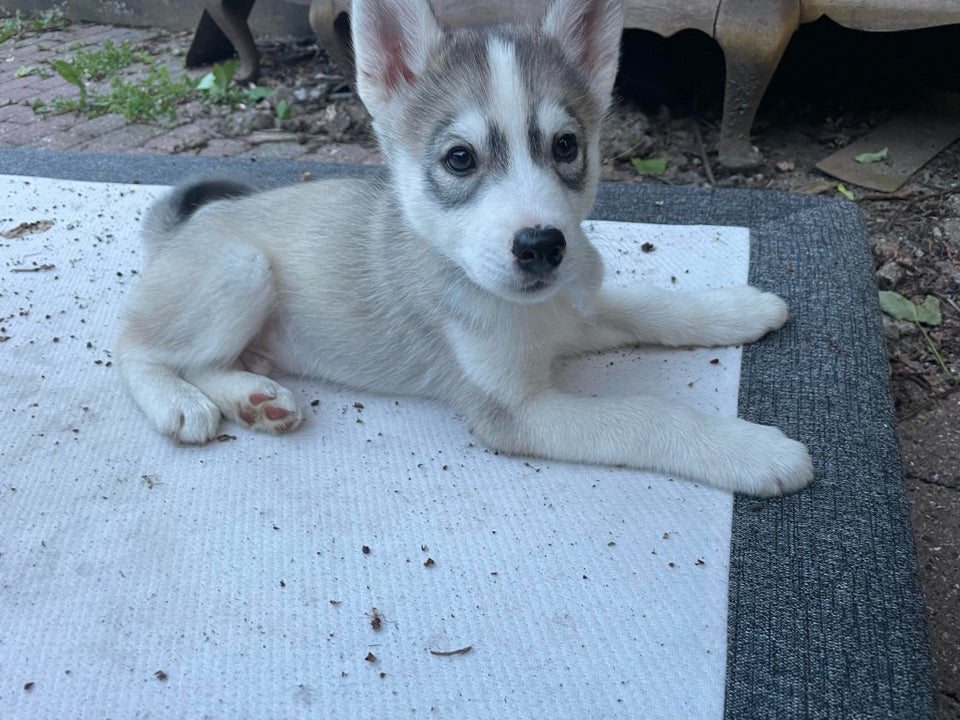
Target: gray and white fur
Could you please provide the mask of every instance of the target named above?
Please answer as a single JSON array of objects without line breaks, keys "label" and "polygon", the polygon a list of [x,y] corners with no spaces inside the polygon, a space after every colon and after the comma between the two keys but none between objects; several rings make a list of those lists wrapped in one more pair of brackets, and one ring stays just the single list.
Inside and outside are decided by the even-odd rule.
[{"label": "gray and white fur", "polygon": [[715,346],[751,342],[784,324],[788,310],[780,298],[751,287],[685,294],[643,287],[626,290],[603,287],[601,259],[580,228],[594,201],[599,175],[599,128],[608,105],[617,66],[622,17],[620,0],[553,0],[540,23],[475,30],[443,30],[426,0],[355,0],[352,9],[358,92],[374,118],[374,127],[389,169],[389,179],[313,182],[261,193],[227,182],[197,184],[174,191],[153,208],[144,225],[148,257],[119,342],[118,357],[126,386],[155,429],[181,443],[204,443],[215,437],[222,417],[260,431],[293,431],[303,419],[291,393],[267,374],[305,375],[383,393],[427,396],[451,404],[483,444],[501,452],[585,463],[622,465],[680,476],[726,489],[762,496],[795,491],[812,481],[812,463],[805,448],[776,429],[731,418],[707,416],[655,396],[589,397],[561,393],[551,381],[551,365],[555,357],[642,343]]}]

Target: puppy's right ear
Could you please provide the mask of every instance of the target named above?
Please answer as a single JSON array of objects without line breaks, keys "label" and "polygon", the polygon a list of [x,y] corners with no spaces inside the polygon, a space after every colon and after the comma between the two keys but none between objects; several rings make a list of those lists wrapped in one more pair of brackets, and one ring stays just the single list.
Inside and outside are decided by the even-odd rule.
[{"label": "puppy's right ear", "polygon": [[433,49],[442,38],[443,32],[427,0],[353,0],[351,12],[352,38],[357,74],[356,82],[358,94],[372,116],[376,118],[388,110],[391,103],[404,95],[424,70]]}]

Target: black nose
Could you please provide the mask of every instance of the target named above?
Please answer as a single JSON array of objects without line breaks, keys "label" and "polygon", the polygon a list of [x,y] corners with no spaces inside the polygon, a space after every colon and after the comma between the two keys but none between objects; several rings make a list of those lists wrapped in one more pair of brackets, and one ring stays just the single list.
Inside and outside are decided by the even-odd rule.
[{"label": "black nose", "polygon": [[518,264],[522,270],[533,275],[542,276],[547,274],[561,263],[565,252],[566,244],[564,236],[561,231],[555,228],[543,228],[538,226],[533,228],[525,228],[516,233],[513,243],[512,250]]}]

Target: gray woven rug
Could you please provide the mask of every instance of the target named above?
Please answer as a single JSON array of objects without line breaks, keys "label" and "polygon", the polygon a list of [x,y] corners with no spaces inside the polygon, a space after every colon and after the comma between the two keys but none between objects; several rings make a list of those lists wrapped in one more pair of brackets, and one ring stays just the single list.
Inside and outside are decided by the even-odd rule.
[{"label": "gray woven rug", "polygon": [[[767,501],[738,498],[734,501],[729,570],[724,714],[726,718],[932,718],[934,697],[922,598],[904,488],[876,290],[863,227],[854,204],[798,195],[753,191],[712,191],[655,185],[603,185],[592,217],[601,220],[678,225],[730,225],[750,228],[750,281],[786,298],[793,320],[783,330],[744,350],[740,380],[740,416],[776,426],[809,445],[817,468],[812,488],[787,498]],[[131,184],[168,185],[196,176],[225,175],[266,187],[296,182],[306,170],[316,177],[372,172],[377,170],[303,163],[127,155],[109,156],[0,149],[0,174]],[[24,693],[40,694],[42,686],[0,690],[0,708],[18,709],[5,717],[45,717],[43,713],[23,716]],[[643,672],[650,658],[608,657],[609,665]],[[0,636],[0,663],[8,684],[16,680],[16,657],[6,653]],[[313,717],[363,717],[362,707],[342,711],[314,708]],[[610,717],[644,717],[642,706],[633,706]],[[443,717],[472,717],[470,711],[447,706]],[[4,316],[16,310],[16,299],[3,292]],[[469,679],[470,688],[483,695],[483,677]],[[25,581],[4,571],[3,587]],[[697,687],[690,687],[688,707],[696,708]],[[507,703],[502,717],[522,717],[512,711]],[[163,717],[145,708],[142,717]],[[531,657],[547,650],[531,647]]]}]

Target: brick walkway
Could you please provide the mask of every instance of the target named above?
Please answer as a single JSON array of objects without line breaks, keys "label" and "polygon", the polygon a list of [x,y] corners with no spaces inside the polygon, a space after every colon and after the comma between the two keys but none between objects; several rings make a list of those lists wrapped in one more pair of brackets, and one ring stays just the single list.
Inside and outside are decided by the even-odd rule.
[{"label": "brick walkway", "polygon": [[[197,111],[203,104],[197,101],[179,107],[176,120],[146,123],[130,122],[116,113],[88,119],[72,113],[44,116],[34,111],[33,106],[38,101],[49,103],[56,97],[77,98],[79,90],[53,71],[51,62],[56,59],[71,59],[78,49],[100,48],[107,39],[118,45],[126,39],[134,47],[147,43],[156,54],[154,58],[167,68],[172,78],[183,72],[182,57],[191,40],[188,34],[173,35],[151,29],[126,28],[78,23],[61,30],[50,31],[4,42],[4,66],[0,78],[0,145],[64,150],[99,152],[145,152],[224,157],[247,157],[371,164],[380,162],[379,154],[358,144],[313,142],[296,134],[269,129],[235,137],[225,137],[216,130],[216,120]],[[132,66],[125,74],[133,76],[144,69]],[[207,70],[190,70],[188,74],[197,78]],[[27,68],[37,68],[44,74],[24,72]]]}]

